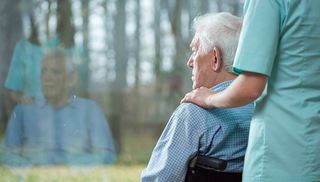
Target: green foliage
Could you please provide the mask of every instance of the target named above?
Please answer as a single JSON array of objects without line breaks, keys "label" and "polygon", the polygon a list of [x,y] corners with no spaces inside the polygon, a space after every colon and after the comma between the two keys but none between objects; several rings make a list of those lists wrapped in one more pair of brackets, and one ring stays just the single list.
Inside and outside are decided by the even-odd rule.
[{"label": "green foliage", "polygon": [[122,153],[118,155],[118,164],[121,165],[146,165],[148,162],[154,147],[158,138],[155,137],[151,135],[151,136],[145,133],[143,134],[136,134],[124,133],[125,137],[123,139],[123,149]]}]

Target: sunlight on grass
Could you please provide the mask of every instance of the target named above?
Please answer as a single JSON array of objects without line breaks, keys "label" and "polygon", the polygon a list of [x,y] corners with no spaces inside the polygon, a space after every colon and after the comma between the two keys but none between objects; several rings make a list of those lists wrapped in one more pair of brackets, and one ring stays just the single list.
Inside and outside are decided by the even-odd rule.
[{"label": "sunlight on grass", "polygon": [[12,168],[8,169],[3,167],[0,168],[0,181],[3,182],[8,182],[6,181],[15,182],[23,181],[28,182],[55,182],[59,181],[74,182],[133,182],[139,182],[141,171],[147,166],[143,165],[126,166],[120,165],[114,165],[116,166],[88,167],[69,167],[65,166],[45,167],[34,167],[30,169],[22,168]]}]

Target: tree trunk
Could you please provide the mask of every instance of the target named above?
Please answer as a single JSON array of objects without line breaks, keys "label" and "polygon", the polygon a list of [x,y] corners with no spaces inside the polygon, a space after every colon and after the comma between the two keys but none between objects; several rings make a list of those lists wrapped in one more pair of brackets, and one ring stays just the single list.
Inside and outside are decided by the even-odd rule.
[{"label": "tree trunk", "polygon": [[80,66],[80,76],[81,82],[78,87],[80,96],[84,97],[88,97],[88,93],[89,69],[89,39],[88,35],[89,23],[89,0],[82,0],[82,12],[83,23],[82,27],[83,37],[83,53],[82,62]]},{"label": "tree trunk", "polygon": [[[125,21],[126,17],[125,12],[125,1],[117,1],[117,13],[115,17],[115,22],[114,49],[116,53],[115,59],[116,61],[116,77],[115,81],[111,85],[111,104],[109,107],[112,111],[111,110],[112,115],[109,121],[113,126],[121,126],[122,121],[123,119],[122,114],[124,114],[125,110],[124,90],[127,84],[126,80],[127,56],[126,44]],[[121,146],[121,141],[119,138],[118,141],[115,141],[118,153],[120,152],[122,147]],[[115,136],[121,136],[120,132],[120,128],[117,132],[112,134]]]},{"label": "tree trunk", "polygon": [[22,25],[20,5],[20,0],[2,0],[0,3],[0,33],[0,53],[1,57],[0,62],[0,102],[1,100],[0,107],[0,117],[5,123],[8,119],[14,106],[14,105],[9,98],[8,92],[4,86],[7,75],[10,65],[15,45],[19,40],[23,38]]},{"label": "tree trunk", "polygon": [[140,50],[140,0],[136,0],[137,2],[136,19],[136,26],[137,26],[135,34],[136,42],[135,53],[136,64],[135,67],[135,92],[138,93],[139,93],[140,79],[139,80],[140,66],[140,60],[139,56]]}]

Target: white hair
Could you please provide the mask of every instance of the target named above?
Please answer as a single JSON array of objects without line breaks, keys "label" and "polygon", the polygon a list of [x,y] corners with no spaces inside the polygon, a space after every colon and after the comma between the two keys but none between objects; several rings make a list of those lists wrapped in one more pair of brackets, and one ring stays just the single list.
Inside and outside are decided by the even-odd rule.
[{"label": "white hair", "polygon": [[76,72],[77,72],[77,60],[75,56],[68,50],[63,49],[59,48],[51,48],[46,50],[43,56],[43,58],[52,57],[56,57],[63,58],[63,60],[64,60],[67,72],[69,74]]},{"label": "white hair", "polygon": [[194,19],[193,29],[195,32],[201,29],[201,32],[199,36],[199,50],[204,53],[208,53],[210,51],[215,47],[217,47],[222,55],[224,68],[230,73],[233,73],[233,68],[232,70],[235,55],[238,44],[239,36],[241,31],[243,19],[242,18],[236,17],[231,14],[226,12],[220,13],[211,13],[199,16]]}]

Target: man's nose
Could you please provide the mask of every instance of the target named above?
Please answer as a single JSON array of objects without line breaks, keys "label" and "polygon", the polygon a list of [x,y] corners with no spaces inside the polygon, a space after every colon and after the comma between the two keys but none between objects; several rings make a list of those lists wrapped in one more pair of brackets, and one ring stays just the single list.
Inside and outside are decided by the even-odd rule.
[{"label": "man's nose", "polygon": [[42,72],[41,75],[41,79],[42,81],[46,81],[46,82],[51,80],[52,78],[52,74],[47,72],[46,70],[46,72]]},{"label": "man's nose", "polygon": [[187,66],[191,68],[193,68],[193,55],[191,55],[188,62],[187,61]]},{"label": "man's nose", "polygon": [[43,80],[47,80],[48,78],[48,74],[46,73],[41,73],[41,79]]}]

